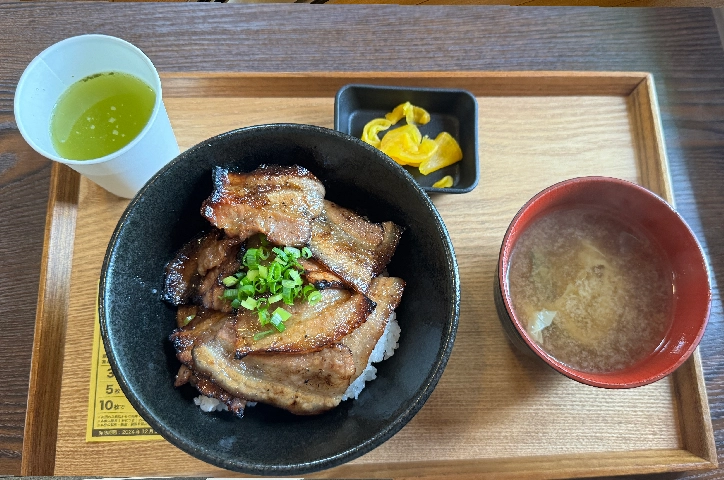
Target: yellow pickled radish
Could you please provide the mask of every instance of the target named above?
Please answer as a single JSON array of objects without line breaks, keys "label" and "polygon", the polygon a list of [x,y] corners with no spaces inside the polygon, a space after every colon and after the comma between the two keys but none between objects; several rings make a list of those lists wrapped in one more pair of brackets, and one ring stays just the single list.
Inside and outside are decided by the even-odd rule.
[{"label": "yellow pickled radish", "polygon": [[437,152],[428,159],[422,162],[419,166],[420,173],[425,175],[455,163],[461,160],[463,155],[459,145],[455,139],[447,132],[441,132],[434,141],[438,146]]},{"label": "yellow pickled radish", "polygon": [[404,117],[406,120],[407,124],[412,125],[418,124],[423,125],[430,121],[430,116],[428,112],[422,108],[412,105],[410,102],[406,102],[394,108],[392,112],[386,114],[385,118],[395,124],[400,121]]},{"label": "yellow pickled radish", "polygon": [[432,185],[433,188],[448,188],[453,186],[453,178],[449,175],[443,177]]},{"label": "yellow pickled radish", "polygon": [[389,120],[378,118],[369,122],[365,125],[361,139],[365,142],[379,149],[380,144],[379,133],[388,129],[393,124]]}]

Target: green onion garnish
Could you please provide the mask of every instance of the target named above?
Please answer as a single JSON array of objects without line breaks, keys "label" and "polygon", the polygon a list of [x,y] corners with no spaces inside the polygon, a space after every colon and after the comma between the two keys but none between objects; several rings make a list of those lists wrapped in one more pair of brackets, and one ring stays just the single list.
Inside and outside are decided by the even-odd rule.
[{"label": "green onion garnish", "polygon": [[242,266],[238,272],[223,279],[222,283],[226,287],[221,298],[230,302],[232,308],[237,309],[242,307],[248,310],[257,312],[260,324],[265,325],[271,324],[276,328],[254,334],[254,341],[276,332],[282,332],[285,328],[284,322],[291,318],[291,313],[278,306],[271,314],[269,310],[270,306],[282,301],[287,305],[292,305],[297,298],[302,297],[310,304],[316,304],[321,298],[321,293],[311,284],[304,284],[302,276],[304,270],[298,260],[302,258],[307,259],[312,257],[312,251],[307,247],[300,248],[292,247],[272,247],[262,234],[259,248],[248,248],[241,259]]},{"label": "green onion garnish", "polygon": [[254,341],[257,341],[275,332],[273,331],[275,330],[266,330],[268,331],[263,331],[255,334],[253,337]]},{"label": "green onion garnish", "polygon": [[310,305],[314,305],[315,304],[321,300],[321,293],[317,290],[313,291],[315,292],[311,292],[307,298],[307,300]]},{"label": "green onion garnish", "polygon": [[252,297],[247,297],[247,298],[239,302],[241,306],[249,310],[255,310],[257,306],[257,301]]}]

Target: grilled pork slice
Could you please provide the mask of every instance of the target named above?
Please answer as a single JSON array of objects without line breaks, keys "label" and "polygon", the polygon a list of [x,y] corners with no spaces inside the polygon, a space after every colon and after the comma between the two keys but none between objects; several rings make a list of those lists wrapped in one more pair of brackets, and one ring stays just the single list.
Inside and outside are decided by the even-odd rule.
[{"label": "grilled pork slice", "polygon": [[[222,347],[220,342],[206,342],[194,348],[193,353],[197,374],[213,379],[214,384],[226,391],[231,397],[265,403],[286,409],[296,414],[316,414],[332,408],[339,404],[355,372],[355,363],[351,351],[343,345],[337,345],[314,352],[302,354],[255,354],[249,355],[240,360],[236,360]],[[215,397],[226,402],[224,398]]]},{"label": "grilled pork slice", "polygon": [[226,347],[233,352],[235,345],[235,317],[227,313],[203,309],[198,309],[193,319],[186,325],[173,331],[169,338],[176,349],[178,359],[185,365],[193,370],[194,367],[192,353],[194,346],[214,338],[218,337],[224,340]]},{"label": "grilled pork slice", "polygon": [[307,283],[314,285],[317,289],[321,290],[331,288],[335,288],[342,289],[347,287],[346,284],[342,278],[330,271],[320,263],[312,259],[305,259],[301,258],[299,261],[304,271],[304,277]]},{"label": "grilled pork slice", "polygon": [[382,272],[391,259],[397,247],[403,229],[392,222],[377,224],[372,223],[351,211],[325,200],[324,205],[324,213],[312,222],[312,238],[309,246],[314,257],[358,291],[367,295],[372,279]]},{"label": "grilled pork slice", "polygon": [[349,348],[353,355],[355,366],[355,374],[352,378],[352,382],[360,376],[367,366],[371,353],[383,334],[391,314],[399,304],[404,290],[405,283],[402,279],[393,277],[376,277],[372,282],[369,292],[370,298],[376,302],[376,309],[364,324],[342,339],[341,344]]},{"label": "grilled pork slice", "polygon": [[203,202],[201,212],[212,224],[225,230],[229,236],[237,236],[244,239],[256,233],[264,233],[273,244],[289,246],[302,246],[307,244],[311,237],[311,221],[322,213],[325,190],[323,184],[307,170],[298,166],[262,166],[252,172],[244,174],[233,173],[218,167],[214,170],[214,190],[211,196]]},{"label": "grilled pork slice", "polygon": [[[242,310],[236,318],[237,342],[236,352],[239,358],[254,352],[275,352],[298,353],[318,350],[336,342],[362,324],[368,317],[375,307],[374,303],[364,295],[347,290],[333,289],[320,290],[321,298],[314,306],[301,299],[292,305],[279,304],[292,315],[285,323],[285,331],[277,332],[272,325],[261,326],[256,313]],[[254,341],[254,335],[271,330],[273,333]],[[271,306],[270,313],[275,308]]]},{"label": "grilled pork slice", "polygon": [[377,303],[376,309],[362,325],[336,343],[316,351],[301,353],[252,353],[240,359],[235,358],[235,343],[236,329],[234,316],[199,309],[191,322],[171,335],[179,360],[184,364],[177,377],[177,386],[189,381],[202,393],[224,402],[238,415],[243,414],[243,408],[247,401],[263,402],[303,415],[321,413],[338,405],[349,386],[366,368],[371,352],[383,333],[391,313],[399,303],[405,283],[400,278],[378,277],[373,282],[369,292]]},{"label": "grilled pork slice", "polygon": [[191,302],[212,309],[227,312],[231,311],[230,304],[220,298],[224,290],[222,279],[236,272],[240,266],[238,259],[242,241],[238,238],[227,238],[221,230],[215,229],[203,236],[195,239],[183,246],[172,261],[167,264],[163,296],[165,300],[175,305],[179,305]]},{"label": "grilled pork slice", "polygon": [[349,347],[337,345],[314,352],[299,354],[275,353],[250,354],[239,360],[235,358],[235,320],[233,316],[214,311],[199,310],[196,316],[188,325],[173,332],[171,338],[177,352],[177,357],[183,364],[178,373],[175,386],[190,382],[204,395],[216,398],[225,403],[236,415],[242,415],[246,401],[259,401],[284,408],[298,414],[310,414],[319,413],[337,405],[355,373],[355,361]]}]

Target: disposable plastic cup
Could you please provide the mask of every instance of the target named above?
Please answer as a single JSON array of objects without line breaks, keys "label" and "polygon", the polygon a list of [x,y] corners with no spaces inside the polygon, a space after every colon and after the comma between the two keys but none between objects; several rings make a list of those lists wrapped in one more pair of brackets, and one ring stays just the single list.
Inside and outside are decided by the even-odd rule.
[{"label": "disposable plastic cup", "polygon": [[[15,95],[14,110],[17,126],[23,137],[34,150],[47,158],[67,165],[108,191],[121,197],[132,198],[149,179],[163,166],[180,153],[162,98],[161,82],[158,73],[149,58],[139,49],[130,43],[115,37],[93,34],[68,38],[49,47],[32,60],[20,78]],[[141,79],[153,89],[156,95],[155,104],[150,118],[141,132],[126,146],[106,156],[90,160],[73,160],[61,157],[52,144],[50,133],[51,115],[60,95],[72,84],[88,76],[104,72],[119,72],[133,75]]]}]

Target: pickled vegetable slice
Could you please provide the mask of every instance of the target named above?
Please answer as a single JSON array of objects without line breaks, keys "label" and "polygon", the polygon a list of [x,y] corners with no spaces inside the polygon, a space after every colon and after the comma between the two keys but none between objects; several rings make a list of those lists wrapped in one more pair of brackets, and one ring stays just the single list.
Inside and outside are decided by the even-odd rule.
[{"label": "pickled vegetable slice", "polygon": [[402,103],[393,109],[393,111],[385,115],[385,118],[395,124],[399,122],[404,117],[408,125],[414,125],[418,124],[422,125],[427,124],[430,120],[430,116],[428,112],[422,108],[413,105],[409,102]]},{"label": "pickled vegetable slice", "polygon": [[432,185],[433,188],[447,188],[452,187],[454,182],[452,177],[450,175],[446,175]]},{"label": "pickled vegetable slice", "polygon": [[418,128],[414,125],[409,124],[390,131],[383,138],[379,148],[399,164],[417,167],[424,161],[432,157],[439,147],[435,142],[427,137],[422,137]]},{"label": "pickled vegetable slice", "polygon": [[380,147],[379,133],[388,129],[393,123],[387,119],[377,118],[369,122],[365,125],[361,139],[365,142],[377,148]]},{"label": "pickled vegetable slice", "polygon": [[455,139],[447,132],[441,132],[434,141],[438,147],[434,155],[422,162],[419,166],[420,173],[425,175],[455,163],[461,160],[463,155],[459,145]]}]

